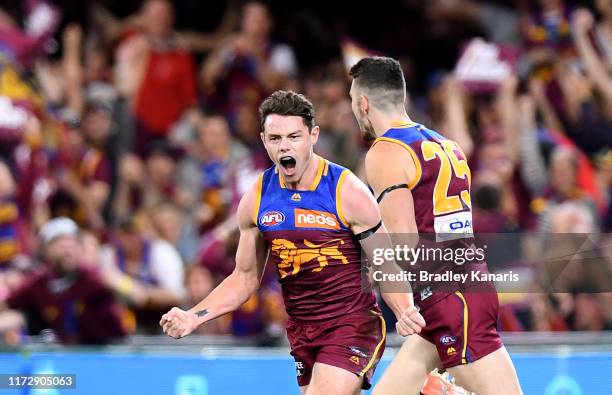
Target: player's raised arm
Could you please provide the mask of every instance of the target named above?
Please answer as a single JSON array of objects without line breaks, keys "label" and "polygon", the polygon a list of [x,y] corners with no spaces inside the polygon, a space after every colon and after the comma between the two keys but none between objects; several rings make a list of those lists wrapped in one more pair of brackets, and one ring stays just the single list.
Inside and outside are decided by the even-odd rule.
[{"label": "player's raised arm", "polygon": [[[380,212],[377,204],[365,185],[354,174],[349,174],[342,185],[341,196],[341,204],[344,217],[370,260],[373,260],[373,252],[375,248],[384,248],[393,249],[391,241],[387,235],[387,230],[381,220]],[[405,289],[399,289],[400,284],[383,281],[380,285],[382,297],[395,314],[398,320],[397,327],[398,333],[403,336],[420,332],[425,322],[414,305],[412,294],[409,284],[405,283]],[[396,264],[394,260],[387,260],[380,268],[383,272],[391,274],[399,274],[401,270]]]},{"label": "player's raised arm", "polygon": [[240,232],[240,237],[236,255],[236,265],[234,271],[222,282],[204,299],[195,306],[187,311],[175,307],[162,316],[160,323],[165,333],[174,338],[181,338],[193,332],[199,325],[237,309],[258,289],[265,265],[265,260],[258,259],[259,249],[264,247],[260,233],[253,220],[253,215],[256,197],[255,189],[252,189],[243,196],[237,211],[237,216]]}]

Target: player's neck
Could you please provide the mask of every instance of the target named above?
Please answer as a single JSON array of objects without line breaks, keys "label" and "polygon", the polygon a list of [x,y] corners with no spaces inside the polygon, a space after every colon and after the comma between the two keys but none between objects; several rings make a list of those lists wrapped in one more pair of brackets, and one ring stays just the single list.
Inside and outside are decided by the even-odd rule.
[{"label": "player's neck", "polygon": [[283,180],[287,189],[296,190],[303,191],[310,190],[312,186],[316,179],[319,167],[319,163],[321,158],[317,155],[313,153],[309,160],[305,170],[299,180],[290,182]]},{"label": "player's neck", "polygon": [[405,111],[404,112],[390,113],[380,113],[375,115],[371,117],[371,122],[377,136],[379,137],[386,133],[389,129],[394,128],[410,125],[414,123],[410,118]]}]

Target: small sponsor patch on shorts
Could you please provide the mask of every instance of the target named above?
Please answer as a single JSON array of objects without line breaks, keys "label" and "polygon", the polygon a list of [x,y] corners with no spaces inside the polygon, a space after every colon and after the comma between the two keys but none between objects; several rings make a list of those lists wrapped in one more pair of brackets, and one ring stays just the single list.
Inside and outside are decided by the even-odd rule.
[{"label": "small sponsor patch on shorts", "polygon": [[431,286],[428,286],[422,290],[421,291],[420,293],[421,301],[423,301],[433,295],[433,293],[431,289]]},{"label": "small sponsor patch on shorts", "polygon": [[444,335],[440,337],[439,342],[443,345],[451,345],[455,343],[457,339],[456,338],[455,336],[449,335]]},{"label": "small sponsor patch on shorts", "polygon": [[359,356],[363,357],[367,357],[369,355],[359,348],[354,346],[350,346],[349,349],[351,352]]},{"label": "small sponsor patch on shorts", "polygon": [[304,375],[305,373],[305,367],[302,361],[295,360],[295,364],[296,372],[297,377],[300,377]]}]

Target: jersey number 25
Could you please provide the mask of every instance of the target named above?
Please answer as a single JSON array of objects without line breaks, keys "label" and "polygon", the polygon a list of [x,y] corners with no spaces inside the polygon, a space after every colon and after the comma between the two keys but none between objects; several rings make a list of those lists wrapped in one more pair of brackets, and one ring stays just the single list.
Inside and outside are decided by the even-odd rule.
[{"label": "jersey number 25", "polygon": [[[462,210],[464,207],[461,202],[471,208],[471,200],[469,188],[471,184],[471,175],[470,170],[465,160],[457,157],[456,150],[461,152],[459,146],[454,142],[450,140],[443,140],[438,143],[434,141],[426,141],[421,144],[421,148],[424,160],[429,161],[437,157],[440,161],[440,167],[433,194],[434,215],[436,216]],[[460,194],[448,196],[452,173],[457,177],[468,181],[468,189],[461,190]]]}]

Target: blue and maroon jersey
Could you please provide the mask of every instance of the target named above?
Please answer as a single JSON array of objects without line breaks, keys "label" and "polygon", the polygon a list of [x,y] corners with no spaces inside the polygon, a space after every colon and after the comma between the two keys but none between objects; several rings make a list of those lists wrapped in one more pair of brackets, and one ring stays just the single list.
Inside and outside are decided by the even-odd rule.
[{"label": "blue and maroon jersey", "polygon": [[318,157],[319,165],[317,175],[309,190],[291,190],[286,187],[275,166],[268,169],[260,177],[258,182],[259,200],[254,212],[254,220],[263,235],[269,250],[268,264],[273,265],[277,271],[287,312],[292,318],[301,321],[316,321],[336,318],[357,311],[369,310],[375,307],[376,301],[368,282],[362,275],[360,248],[343,216],[340,193],[342,184],[349,170]]},{"label": "blue and maroon jersey", "polygon": [[[466,158],[458,144],[419,124],[413,123],[396,124],[374,142],[387,141],[401,146],[406,149],[413,159],[416,167],[416,177],[408,185],[411,190],[414,203],[414,214],[420,238],[418,247],[441,249],[474,249],[471,201],[470,195],[471,175]],[[474,283],[439,282],[418,280],[412,283],[415,301],[423,310],[457,291],[474,287]],[[486,264],[481,261],[463,265],[454,261],[436,260],[434,253],[434,257],[419,261],[410,268],[418,274],[424,269],[427,273],[443,273],[451,269],[453,273],[467,273],[478,270],[487,273]]]},{"label": "blue and maroon jersey", "polygon": [[406,123],[390,129],[383,135],[375,140],[374,144],[380,141],[385,141],[397,144],[405,148],[413,158],[416,168],[416,178],[409,184],[413,197],[416,223],[420,234],[435,234],[437,242],[451,239],[468,238],[473,237],[471,202],[470,193],[471,175],[466,158],[458,144],[419,124],[413,123]]}]

